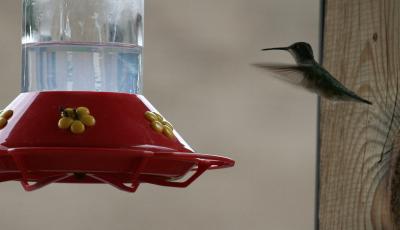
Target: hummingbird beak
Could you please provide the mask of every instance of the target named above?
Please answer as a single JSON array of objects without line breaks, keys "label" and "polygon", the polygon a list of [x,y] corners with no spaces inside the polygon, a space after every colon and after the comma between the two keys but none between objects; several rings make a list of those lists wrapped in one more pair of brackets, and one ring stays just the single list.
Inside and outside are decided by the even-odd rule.
[{"label": "hummingbird beak", "polygon": [[275,50],[287,50],[285,51],[289,50],[289,47],[277,47],[275,48],[268,48],[262,49],[262,51]]}]

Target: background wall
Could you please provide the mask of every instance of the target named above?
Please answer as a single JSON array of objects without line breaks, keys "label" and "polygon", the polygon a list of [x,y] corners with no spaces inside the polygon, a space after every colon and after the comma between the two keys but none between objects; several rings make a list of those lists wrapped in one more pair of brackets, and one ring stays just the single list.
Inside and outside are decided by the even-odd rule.
[{"label": "background wall", "polygon": [[[24,229],[36,230],[53,229],[97,230],[108,229],[120,230],[131,229],[186,229],[227,229],[231,230],[242,229],[312,229],[314,220],[315,161],[316,139],[316,96],[291,87],[250,66],[251,62],[263,61],[278,62],[293,62],[288,53],[280,52],[263,53],[258,50],[266,47],[287,45],[300,40],[310,42],[315,50],[318,46],[319,0],[167,0],[146,0],[145,29],[145,45],[144,94],[175,126],[192,146],[200,152],[221,154],[235,159],[237,164],[235,168],[207,173],[187,189],[164,188],[151,185],[142,185],[135,194],[124,193],[104,185],[81,186],[73,185],[52,185],[36,192],[26,193],[17,182],[0,183],[0,228],[5,230]],[[20,0],[2,0],[0,8],[0,80],[0,106],[5,106],[18,94],[20,77]]]}]

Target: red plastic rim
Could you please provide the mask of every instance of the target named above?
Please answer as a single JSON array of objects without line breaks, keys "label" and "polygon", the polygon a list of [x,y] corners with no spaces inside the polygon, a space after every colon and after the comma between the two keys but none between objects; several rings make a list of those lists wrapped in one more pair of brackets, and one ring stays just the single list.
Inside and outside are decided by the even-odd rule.
[{"label": "red plastic rim", "polygon": [[[32,191],[52,183],[106,183],[124,191],[131,192],[135,192],[141,183],[147,183],[172,187],[187,187],[208,169],[216,169],[234,166],[234,161],[224,157],[204,154],[175,152],[154,152],[146,150],[94,148],[61,148],[55,147],[47,148],[38,147],[36,148],[14,148],[1,151],[0,160],[0,181],[8,181],[13,180],[20,181],[23,187],[27,191]],[[191,174],[188,178],[182,181],[180,179],[188,175]]]}]

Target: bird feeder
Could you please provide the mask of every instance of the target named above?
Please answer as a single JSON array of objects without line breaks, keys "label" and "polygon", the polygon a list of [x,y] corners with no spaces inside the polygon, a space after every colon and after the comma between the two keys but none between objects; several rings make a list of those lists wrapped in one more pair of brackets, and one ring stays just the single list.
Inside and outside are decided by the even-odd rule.
[{"label": "bird feeder", "polygon": [[234,166],[234,161],[225,157],[196,153],[182,138],[171,123],[142,95],[143,6],[143,0],[23,0],[22,71],[22,93],[2,111],[0,118],[0,181],[20,181],[25,190],[31,191],[52,183],[107,183],[127,192],[134,192],[141,183],[175,187],[186,187],[207,170]]}]

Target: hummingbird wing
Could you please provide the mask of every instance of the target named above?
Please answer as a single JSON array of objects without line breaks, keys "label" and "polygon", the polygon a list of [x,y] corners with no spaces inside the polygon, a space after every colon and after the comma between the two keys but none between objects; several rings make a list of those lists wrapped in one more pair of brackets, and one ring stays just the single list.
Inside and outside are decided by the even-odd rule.
[{"label": "hummingbird wing", "polygon": [[259,68],[265,69],[279,76],[283,80],[295,85],[304,87],[312,91],[308,83],[307,77],[307,73],[312,70],[310,65],[296,65],[284,64],[262,63],[256,63],[252,65]]}]

